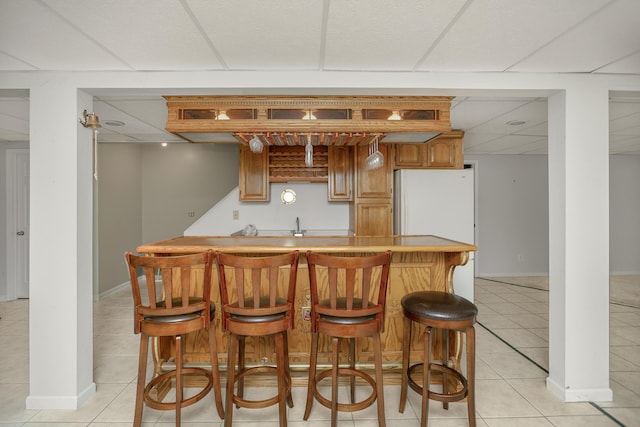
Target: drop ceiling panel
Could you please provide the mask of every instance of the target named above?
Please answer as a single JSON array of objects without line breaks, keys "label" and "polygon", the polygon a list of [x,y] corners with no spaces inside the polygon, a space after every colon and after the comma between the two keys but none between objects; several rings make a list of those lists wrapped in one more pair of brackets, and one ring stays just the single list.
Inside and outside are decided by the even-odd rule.
[{"label": "drop ceiling panel", "polygon": [[640,52],[638,52],[616,61],[608,65],[601,67],[596,71],[599,73],[624,74],[637,74],[640,69]]},{"label": "drop ceiling panel", "polygon": [[561,34],[567,27],[578,23],[610,0],[567,0],[561,1],[553,0],[519,1],[515,8],[513,0],[474,0],[417,69],[424,70],[461,71],[471,69],[478,71],[504,71]]},{"label": "drop ceiling panel", "polygon": [[[162,128],[160,129],[151,126],[135,117],[118,110],[110,105],[100,101],[96,101],[94,104],[94,111],[99,118],[101,123],[104,128],[108,127],[115,132],[124,133],[125,129],[127,134],[150,134],[148,135],[158,134],[163,132]],[[119,121],[124,122],[124,126],[109,126],[105,123],[108,121]]]},{"label": "drop ceiling panel", "polygon": [[89,8],[85,0],[43,0],[53,9],[70,21],[82,32],[87,35],[87,40],[92,39],[119,58],[126,67],[138,70],[177,70],[200,69],[220,69],[221,65],[180,2],[165,0],[137,0],[124,3],[110,1],[92,2]]},{"label": "drop ceiling panel", "polygon": [[30,64],[27,63],[0,52],[0,70],[8,71],[13,70],[35,70],[36,68]]},{"label": "drop ceiling panel", "polygon": [[186,0],[188,4],[205,32],[223,59],[224,63],[231,69],[318,69],[320,54],[322,18],[322,2],[313,0],[303,0],[280,2],[265,1],[229,0],[222,1]]},{"label": "drop ceiling panel", "polygon": [[479,134],[471,132],[466,132],[463,139],[463,145],[465,154],[469,149],[474,149],[484,144],[497,138],[498,136],[494,135],[484,134]]},{"label": "drop ceiling panel", "polygon": [[521,151],[522,147],[540,140],[542,139],[537,136],[508,135],[503,137],[497,138],[471,148],[468,154],[493,154],[498,153],[502,154],[507,152],[515,154]]},{"label": "drop ceiling panel", "polygon": [[[588,72],[599,69],[603,64],[613,63],[633,53],[637,53],[640,46],[640,1],[618,1],[613,2],[599,13],[587,19],[582,23],[559,37],[550,44],[537,51],[512,69],[516,71],[548,71],[571,72]],[[633,72],[640,73],[640,67]]]},{"label": "drop ceiling panel", "polygon": [[[515,109],[473,128],[474,132],[483,133],[491,133],[505,135],[515,133],[526,133],[527,128],[546,122],[548,118],[547,111],[547,103],[540,101],[534,101],[521,106]],[[524,123],[520,125],[510,125],[506,123],[514,121],[523,121]]]},{"label": "drop ceiling panel", "polygon": [[500,150],[500,154],[508,155],[531,154],[539,154],[546,153],[548,149],[547,144],[547,138],[540,138],[527,143],[521,144],[511,144]]},{"label": "drop ceiling panel", "polygon": [[8,97],[6,98],[0,96],[0,114],[6,115],[12,117],[23,120],[26,123],[28,123],[29,113],[29,99]]},{"label": "drop ceiling panel", "polygon": [[[164,130],[167,118],[167,112],[166,101],[161,96],[157,96],[150,99],[118,99],[111,98],[103,99],[103,102],[109,105],[113,108],[125,114],[135,117],[141,121],[159,130]],[[110,120],[109,116],[105,116],[105,120]]]},{"label": "drop ceiling panel", "polygon": [[610,121],[610,131],[614,133],[620,133],[629,134],[640,135],[640,113],[636,114],[628,115],[627,116],[614,120]]},{"label": "drop ceiling panel", "polygon": [[634,102],[618,102],[612,101],[609,105],[609,111],[610,119],[613,121],[630,115],[634,115],[640,113],[640,98]]},{"label": "drop ceiling panel", "polygon": [[[0,13],[0,51],[18,59],[28,65],[27,69],[68,70],[107,70],[122,69],[124,65],[108,52],[86,37],[72,25],[53,12],[40,2],[33,0],[2,1],[2,13]],[[84,9],[85,2],[73,1],[79,9]],[[119,28],[119,32],[127,34],[130,39],[132,34]],[[23,65],[18,69],[26,69]]]},{"label": "drop ceiling panel", "polygon": [[527,127],[520,132],[527,135],[536,136],[542,136],[546,137],[548,134],[548,123],[549,122],[545,121],[533,126]]},{"label": "drop ceiling panel", "polygon": [[496,117],[503,115],[520,107],[531,101],[519,100],[477,100],[471,98],[454,106],[451,110],[451,118],[452,128],[459,129],[470,130]]},{"label": "drop ceiling panel", "polygon": [[356,1],[331,1],[328,13],[325,60],[324,65],[326,69],[359,70],[412,70],[430,48],[464,4],[464,0],[455,0],[435,2],[386,0],[382,1],[360,0]]},{"label": "drop ceiling panel", "polygon": [[0,129],[9,133],[28,134],[29,132],[29,124],[28,120],[25,120],[15,117],[4,114],[0,114]]}]

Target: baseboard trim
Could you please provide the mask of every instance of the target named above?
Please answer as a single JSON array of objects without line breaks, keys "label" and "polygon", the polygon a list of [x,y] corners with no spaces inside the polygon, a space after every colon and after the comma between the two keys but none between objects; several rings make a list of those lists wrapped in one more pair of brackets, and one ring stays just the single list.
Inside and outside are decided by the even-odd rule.
[{"label": "baseboard trim", "polygon": [[611,402],[613,399],[613,393],[611,388],[574,389],[563,387],[548,377],[546,380],[547,389],[555,396],[565,402]]},{"label": "baseboard trim", "polygon": [[96,296],[95,301],[98,301],[104,298],[120,291],[123,289],[131,287],[130,282],[131,281],[127,281],[123,283],[105,291],[101,293]]},{"label": "baseboard trim", "polygon": [[96,384],[92,382],[89,386],[82,391],[76,396],[43,396],[29,395],[26,400],[26,409],[51,409],[74,410],[79,409],[89,398],[95,394],[96,390]]}]

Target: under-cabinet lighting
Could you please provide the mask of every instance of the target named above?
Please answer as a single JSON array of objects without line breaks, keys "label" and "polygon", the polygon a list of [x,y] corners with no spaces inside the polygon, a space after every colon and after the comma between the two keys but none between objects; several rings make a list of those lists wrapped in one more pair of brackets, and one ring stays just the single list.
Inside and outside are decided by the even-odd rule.
[{"label": "under-cabinet lighting", "polygon": [[394,110],[390,116],[389,116],[387,120],[402,120],[402,116],[401,118],[400,113],[398,110]]}]

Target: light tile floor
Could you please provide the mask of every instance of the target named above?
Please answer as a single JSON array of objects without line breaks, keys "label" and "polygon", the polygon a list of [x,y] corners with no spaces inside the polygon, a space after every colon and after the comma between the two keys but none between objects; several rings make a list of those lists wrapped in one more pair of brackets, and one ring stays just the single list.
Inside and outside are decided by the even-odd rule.
[{"label": "light tile floor", "polygon": [[[477,329],[477,417],[478,427],[599,426],[640,426],[640,309],[618,303],[610,304],[611,335],[610,344],[610,383],[614,393],[614,402],[564,403],[552,396],[545,388],[548,364],[548,291],[531,283],[531,278],[521,282],[514,278],[508,283],[503,279],[476,279],[476,303],[480,311]],[[0,304],[0,427],[11,426],[123,426],[132,424],[138,344],[138,337],[132,333],[132,302],[128,291],[120,291],[94,304],[94,379],[97,385],[97,393],[77,411],[47,410],[25,410],[25,400],[28,394],[28,299]],[[398,413],[399,386],[385,386],[385,401],[387,425],[408,427],[419,426],[419,395],[410,391],[408,404],[404,414]],[[329,411],[316,403],[308,422],[302,421],[306,391],[304,387],[293,387],[295,408],[288,409],[289,426],[328,426]],[[434,402],[431,406],[429,425],[435,427],[467,426],[465,403],[453,403],[447,412]],[[207,426],[222,426],[213,406],[202,401],[184,410],[183,425],[192,427]],[[274,407],[264,410],[241,409],[234,412],[234,426],[277,426],[277,411]],[[340,414],[339,426],[377,426],[375,405],[360,412]],[[144,426],[173,426],[173,413],[144,409]],[[267,388],[251,388],[251,393],[273,392]]]}]

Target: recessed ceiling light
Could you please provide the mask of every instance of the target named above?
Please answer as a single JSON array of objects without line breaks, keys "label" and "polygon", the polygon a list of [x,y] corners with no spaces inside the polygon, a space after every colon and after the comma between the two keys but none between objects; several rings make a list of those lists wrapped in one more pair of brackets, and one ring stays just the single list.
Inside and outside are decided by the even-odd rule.
[{"label": "recessed ceiling light", "polygon": [[116,120],[108,120],[104,122],[105,125],[112,126],[124,126],[125,124],[124,122]]},{"label": "recessed ceiling light", "polygon": [[515,126],[526,124],[525,123],[527,122],[520,120],[512,120],[505,123],[508,125]]},{"label": "recessed ceiling light", "polygon": [[161,145],[163,147],[167,147],[168,143],[166,142],[162,142]]}]

